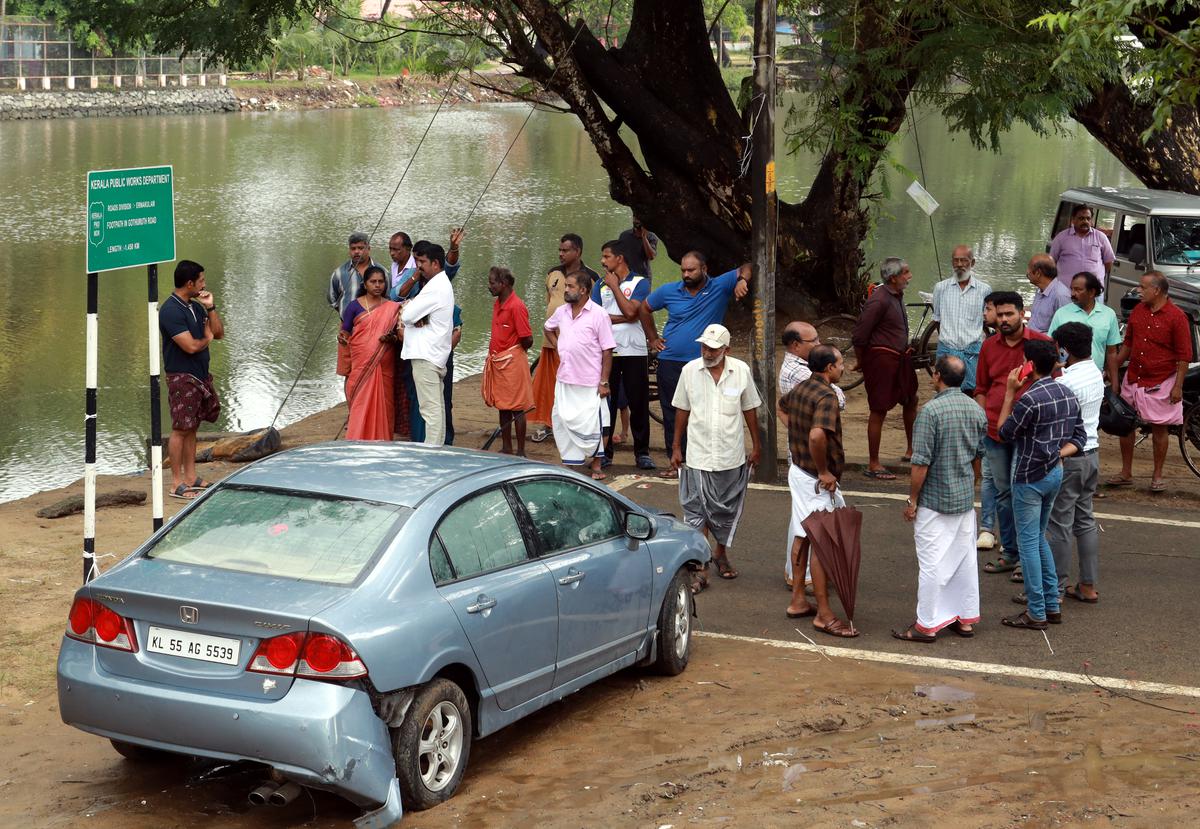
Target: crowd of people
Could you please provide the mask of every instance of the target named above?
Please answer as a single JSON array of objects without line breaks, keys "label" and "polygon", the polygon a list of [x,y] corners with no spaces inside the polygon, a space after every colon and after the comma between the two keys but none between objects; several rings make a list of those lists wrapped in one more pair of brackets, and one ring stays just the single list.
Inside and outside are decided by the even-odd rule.
[{"label": "crowd of people", "polygon": [[[912,523],[919,577],[915,621],[892,632],[903,641],[933,642],[942,629],[970,638],[980,618],[978,550],[1000,549],[981,568],[1025,585],[1012,599],[1024,608],[1002,619],[1006,626],[1039,630],[1060,622],[1063,599],[1098,603],[1099,533],[1092,507],[1099,481],[1098,426],[1107,384],[1152,427],[1154,451],[1150,490],[1162,491],[1167,428],[1182,421],[1182,381],[1192,355],[1189,321],[1169,300],[1167,279],[1152,270],[1141,277],[1141,299],[1122,332],[1101,294],[1111,255],[1083,207],[1047,253],[1031,258],[1026,275],[1036,291],[1028,313],[1020,293],[993,289],[975,275],[975,254],[966,244],[953,248],[951,276],[937,283],[930,302],[940,330],[930,400],[919,409],[904,292],[913,275],[904,259],[886,258],[852,335],[853,358],[863,374],[868,412],[866,477],[895,480],[879,458],[886,414],[900,406],[911,474],[904,518]],[[571,232],[560,237],[558,264],[546,274],[543,340],[532,377],[528,358],[536,338],[510,269],[490,267],[487,284],[494,301],[481,395],[498,413],[503,452],[525,456],[526,441],[553,438],[561,461],[603,481],[614,454],[628,439],[637,469],[652,472],[649,358],[656,352],[658,397],[669,466],[657,474],[678,480],[680,504],[687,522],[713,538],[715,573],[726,580],[739,576],[729,557],[754,467],[763,453],[755,418],[763,400],[746,363],[730,355],[731,332],[722,325],[730,300],[746,297],[751,277],[748,264],[712,277],[703,251],[689,251],[680,258],[680,279],[653,286],[649,272],[659,241],[635,217],[632,228],[597,248],[603,275],[583,263],[583,239]],[[349,259],[331,273],[326,299],[340,316],[337,372],[345,378],[348,439],[452,444],[453,353],[463,327],[454,287],[464,233],[455,228],[446,247],[398,232],[389,239],[390,267],[374,262],[364,233],[349,236]],[[777,414],[787,428],[788,480],[792,506],[784,559],[790,618],[812,617],[814,629],[840,638],[860,635],[852,622],[838,618],[829,602],[829,579],[803,527],[810,514],[844,505],[839,485],[846,472],[842,427],[844,355],[804,320],[783,328]],[[191,464],[198,422],[215,420],[220,405],[208,369],[208,345],[225,333],[199,264],[182,260],[175,271],[175,292],[160,312],[172,421],[172,496],[189,498],[206,485]],[[1122,467],[1109,486],[1133,485],[1133,436],[1121,439]],[[707,569],[695,573],[693,592],[707,588]],[[660,334],[652,314],[665,308],[668,317]],[[612,428],[627,409],[627,437]],[[973,506],[977,485],[981,502],[979,523]]]}]

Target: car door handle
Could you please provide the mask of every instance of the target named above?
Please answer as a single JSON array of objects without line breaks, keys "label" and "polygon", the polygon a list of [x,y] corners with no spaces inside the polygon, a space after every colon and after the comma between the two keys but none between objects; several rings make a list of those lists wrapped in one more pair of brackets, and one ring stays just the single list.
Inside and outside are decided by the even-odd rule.
[{"label": "car door handle", "polygon": [[477,597],[475,603],[467,606],[466,611],[471,614],[481,613],[492,608],[497,604],[496,600],[482,594]]},{"label": "car door handle", "polygon": [[586,577],[586,572],[577,570],[574,568],[569,568],[568,574],[558,579],[558,583],[561,585],[568,585],[582,580]]}]

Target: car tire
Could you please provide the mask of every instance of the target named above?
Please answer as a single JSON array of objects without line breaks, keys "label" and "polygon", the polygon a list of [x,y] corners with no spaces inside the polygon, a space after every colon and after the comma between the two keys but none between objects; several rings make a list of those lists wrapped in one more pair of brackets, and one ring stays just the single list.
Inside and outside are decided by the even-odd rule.
[{"label": "car tire", "polygon": [[394,755],[403,804],[406,810],[417,811],[428,809],[445,801],[454,795],[461,782],[469,759],[473,730],[471,709],[461,688],[450,680],[439,678],[428,683],[417,693],[402,725],[392,731]]},{"label": "car tire", "polygon": [[674,676],[683,672],[689,662],[692,637],[692,627],[691,623],[694,605],[690,585],[689,570],[685,567],[678,570],[671,582],[660,610],[656,640],[656,657],[653,670],[663,675]]}]

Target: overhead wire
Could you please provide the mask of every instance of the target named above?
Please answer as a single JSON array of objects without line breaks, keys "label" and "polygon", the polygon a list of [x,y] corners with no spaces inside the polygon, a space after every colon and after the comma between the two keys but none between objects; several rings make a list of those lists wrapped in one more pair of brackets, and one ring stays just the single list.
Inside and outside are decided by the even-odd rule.
[{"label": "overhead wire", "polygon": [[[918,128],[912,112],[912,108],[908,106],[907,111],[910,122],[918,157],[919,167],[921,174],[921,184],[924,188],[927,181],[921,148]],[[928,214],[927,217],[929,221],[935,261],[938,271],[939,281],[942,277],[941,262],[937,244],[935,227],[932,214]]]}]

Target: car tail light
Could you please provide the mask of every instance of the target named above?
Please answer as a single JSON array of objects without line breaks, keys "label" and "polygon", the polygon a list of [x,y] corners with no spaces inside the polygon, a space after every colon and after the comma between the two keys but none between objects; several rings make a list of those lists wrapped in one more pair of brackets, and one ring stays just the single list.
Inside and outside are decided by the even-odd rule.
[{"label": "car tail light", "polygon": [[348,679],[366,676],[368,672],[364,664],[350,646],[333,635],[314,633],[290,633],[264,640],[259,645],[250,661],[247,670],[255,672],[323,679]]},{"label": "car tail light", "polygon": [[70,611],[68,625],[66,633],[70,638],[104,647],[131,652],[137,652],[136,636],[131,621],[102,604],[87,598],[80,597],[75,599]]}]

